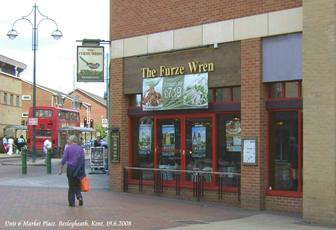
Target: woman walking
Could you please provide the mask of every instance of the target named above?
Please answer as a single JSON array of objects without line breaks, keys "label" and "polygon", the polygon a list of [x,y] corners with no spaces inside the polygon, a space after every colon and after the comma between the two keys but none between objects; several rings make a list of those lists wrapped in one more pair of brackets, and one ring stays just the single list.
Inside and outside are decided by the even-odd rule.
[{"label": "woman walking", "polygon": [[62,173],[64,164],[67,164],[67,175],[69,188],[68,191],[68,201],[70,207],[75,207],[75,196],[79,202],[79,206],[83,206],[83,199],[80,188],[80,181],[85,175],[85,164],[84,151],[78,143],[78,139],[75,135],[71,135],[68,140],[70,145],[65,149],[60,166],[59,172],[60,176]]}]

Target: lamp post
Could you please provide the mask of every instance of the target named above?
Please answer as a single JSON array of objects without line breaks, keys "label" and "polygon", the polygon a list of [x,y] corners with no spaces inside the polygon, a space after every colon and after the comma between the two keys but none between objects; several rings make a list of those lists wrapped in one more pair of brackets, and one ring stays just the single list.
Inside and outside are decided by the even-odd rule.
[{"label": "lamp post", "polygon": [[[14,29],[15,24],[20,21],[23,20],[27,21],[31,24],[32,28],[32,39],[33,61],[33,109],[32,114],[33,118],[36,118],[36,53],[38,46],[38,27],[42,21],[44,21],[48,20],[54,23],[57,29],[52,32],[51,36],[56,40],[60,39],[63,35],[61,31],[59,30],[56,22],[52,19],[45,15],[41,13],[37,5],[35,3],[34,5],[31,12],[27,15],[15,20],[10,31],[8,31],[7,35],[10,39],[14,39],[18,36],[18,32]],[[32,149],[32,154],[33,162],[35,162],[36,158],[36,127],[37,126],[33,125]],[[33,17],[30,20],[29,17]],[[37,16],[39,16],[38,20]]]}]

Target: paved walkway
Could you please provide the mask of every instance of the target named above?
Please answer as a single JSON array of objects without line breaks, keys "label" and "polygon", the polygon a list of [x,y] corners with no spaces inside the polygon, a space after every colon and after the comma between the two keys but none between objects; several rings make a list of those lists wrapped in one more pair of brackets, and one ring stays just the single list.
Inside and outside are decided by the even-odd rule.
[{"label": "paved walkway", "polygon": [[67,183],[65,175],[56,175],[58,162],[53,160],[53,175],[46,175],[45,166],[29,166],[27,176],[20,175],[20,167],[14,164],[0,166],[0,229],[133,229],[140,230],[147,229],[152,230],[163,229],[196,230],[209,229],[213,230],[226,229],[234,230],[257,229],[279,229],[283,230],[290,229],[336,229],[326,226],[310,225],[304,222],[300,216],[281,215],[277,213],[251,211],[219,204],[202,202],[180,200],[148,195],[112,192],[108,190],[109,177],[104,174],[90,174],[89,177],[93,190],[84,194],[84,206],[72,208],[67,206]]}]

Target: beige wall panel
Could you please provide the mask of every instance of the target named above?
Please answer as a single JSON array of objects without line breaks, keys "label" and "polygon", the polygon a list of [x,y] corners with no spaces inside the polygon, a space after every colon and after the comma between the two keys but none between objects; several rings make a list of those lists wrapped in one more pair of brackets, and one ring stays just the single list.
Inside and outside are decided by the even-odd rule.
[{"label": "beige wall panel", "polygon": [[123,57],[124,53],[123,51],[124,47],[123,44],[123,40],[121,39],[122,40],[118,40],[112,41],[111,46],[111,56],[112,58],[116,58]]},{"label": "beige wall panel", "polygon": [[336,224],[336,157],[335,153],[336,147],[336,94],[335,90],[336,86],[336,42],[335,38],[336,12],[336,5],[334,0],[325,0],[321,1],[311,0],[304,0],[303,5],[303,87],[303,164],[304,168],[303,173],[303,217],[308,221],[331,224]]},{"label": "beige wall panel", "polygon": [[167,31],[165,32],[157,33],[148,35],[148,52],[150,53],[154,53],[172,50],[173,48],[173,31]]},{"label": "beige wall panel", "polygon": [[203,38],[202,33],[202,26],[193,26],[195,27],[190,27],[182,29],[175,30],[174,33],[174,49],[181,49],[185,48],[201,46],[203,42],[202,41]]},{"label": "beige wall panel", "polygon": [[212,44],[233,41],[233,20],[226,20],[228,21],[224,21],[213,23],[203,25],[203,45],[207,45]]},{"label": "beige wall panel", "polygon": [[239,40],[251,38],[255,38],[260,37],[267,36],[268,32],[268,15],[266,14],[262,14],[258,15],[241,18],[235,19],[234,22],[234,40]]},{"label": "beige wall panel", "polygon": [[290,33],[295,32],[302,31],[302,8],[300,7],[301,8],[296,8],[292,9],[269,13],[269,34],[267,35],[274,35],[286,33]]},{"label": "beige wall panel", "polygon": [[147,50],[148,40],[147,42],[148,36],[146,35],[142,36],[141,36],[130,38],[128,38],[124,40],[124,56],[133,56],[147,54]]}]

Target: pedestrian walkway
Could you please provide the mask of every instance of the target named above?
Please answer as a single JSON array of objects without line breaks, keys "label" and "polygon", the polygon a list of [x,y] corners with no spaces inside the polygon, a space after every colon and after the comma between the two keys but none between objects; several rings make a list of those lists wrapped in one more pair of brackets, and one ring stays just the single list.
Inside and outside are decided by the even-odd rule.
[{"label": "pedestrian walkway", "polygon": [[264,230],[288,230],[292,229],[299,230],[323,230],[336,229],[336,226],[330,226],[312,225],[304,222],[300,215],[286,215],[264,211],[253,211],[216,203],[179,200],[174,198],[161,197],[152,195],[113,192],[109,191],[109,177],[105,174],[89,174],[92,190],[84,195],[84,206],[72,208],[67,205],[67,180],[65,174],[57,175],[58,162],[53,161],[52,175],[46,174],[46,167],[28,166],[27,175],[20,175],[20,165],[1,165],[0,170],[0,229],[115,229],[154,230],[162,229],[181,230],[227,230],[249,230],[253,229]]}]

